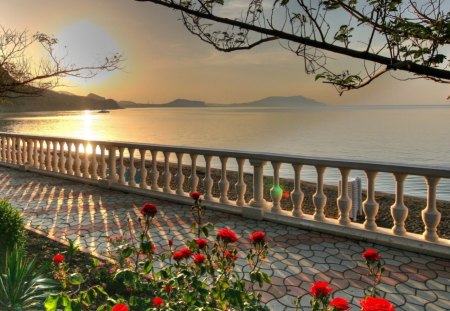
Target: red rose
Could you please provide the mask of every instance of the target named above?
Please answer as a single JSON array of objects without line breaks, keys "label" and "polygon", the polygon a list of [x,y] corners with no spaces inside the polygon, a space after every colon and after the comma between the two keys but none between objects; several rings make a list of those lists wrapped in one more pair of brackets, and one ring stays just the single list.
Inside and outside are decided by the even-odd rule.
[{"label": "red rose", "polygon": [[289,199],[290,195],[291,194],[287,191],[284,191],[282,195],[282,198],[285,199]]},{"label": "red rose", "polygon": [[217,238],[220,240],[222,240],[227,243],[233,243],[237,241],[238,239],[237,235],[230,229],[228,228],[223,228],[219,230],[217,234]]},{"label": "red rose", "polygon": [[349,302],[345,299],[340,297],[336,297],[330,301],[329,306],[334,307],[334,309],[332,310],[339,311],[346,311],[350,309]]},{"label": "red rose", "polygon": [[154,297],[152,301],[155,308],[159,308],[163,307],[164,303],[164,299],[160,297]]},{"label": "red rose", "polygon": [[173,291],[173,287],[170,285],[164,285],[163,290],[167,292],[172,292]]},{"label": "red rose", "polygon": [[190,248],[184,248],[178,251],[173,254],[173,259],[177,261],[184,259],[188,259],[192,254],[192,252],[188,249]]},{"label": "red rose", "polygon": [[206,256],[202,254],[194,254],[193,257],[194,262],[197,264],[201,264],[206,260]]},{"label": "red rose", "polygon": [[257,244],[262,243],[266,241],[265,233],[260,231],[256,231],[258,232],[253,232],[250,236],[250,238],[249,238],[252,244]]},{"label": "red rose", "polygon": [[365,260],[369,262],[373,262],[377,261],[381,259],[381,255],[377,253],[377,251],[373,249],[368,249],[364,252],[363,252],[362,256]]},{"label": "red rose", "polygon": [[112,307],[111,311],[129,311],[129,309],[127,305],[120,303]]},{"label": "red rose", "polygon": [[236,253],[235,255],[227,250],[224,253],[224,257],[228,258],[229,259],[234,262],[237,260],[238,256]]},{"label": "red rose", "polygon": [[360,300],[360,304],[362,308],[362,311],[395,311],[395,309],[393,305],[387,300],[383,298],[379,297],[375,298],[368,296],[363,300]]},{"label": "red rose", "polygon": [[310,291],[311,295],[312,295],[317,298],[318,297],[323,297],[327,296],[332,292],[333,288],[329,287],[327,282],[322,282],[318,281],[313,284]]},{"label": "red rose", "polygon": [[144,204],[141,210],[141,214],[144,216],[148,216],[153,217],[157,214],[157,208],[155,204],[147,203],[145,204]]},{"label": "red rose", "polygon": [[173,245],[173,240],[171,239],[168,240],[168,245],[171,246]]},{"label": "red rose", "polygon": [[208,246],[208,241],[204,239],[200,238],[199,237],[196,241],[196,244],[199,249],[200,249],[204,248]]},{"label": "red rose", "polygon": [[198,200],[199,199],[201,195],[200,192],[194,191],[196,192],[192,192],[190,193],[190,197],[195,200]]},{"label": "red rose", "polygon": [[52,261],[53,259],[53,263],[54,263],[58,265],[64,261],[64,256],[62,254],[58,253],[53,257]]}]

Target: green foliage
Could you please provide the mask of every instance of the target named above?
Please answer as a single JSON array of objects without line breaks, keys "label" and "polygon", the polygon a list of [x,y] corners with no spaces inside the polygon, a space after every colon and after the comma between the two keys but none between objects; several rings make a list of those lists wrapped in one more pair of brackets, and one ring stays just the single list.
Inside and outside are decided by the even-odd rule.
[{"label": "green foliage", "polygon": [[46,278],[42,270],[36,268],[36,258],[31,259],[27,259],[22,248],[14,247],[11,251],[7,250],[4,266],[1,267],[0,274],[0,310],[10,311],[23,310],[39,310],[43,309],[42,303],[49,292],[55,289],[57,285],[53,280]]},{"label": "green foliage", "polygon": [[0,200],[0,254],[2,258],[3,258],[7,250],[12,249],[15,245],[19,248],[23,246],[25,242],[25,235],[24,224],[23,219],[19,211],[15,208],[6,200]]}]

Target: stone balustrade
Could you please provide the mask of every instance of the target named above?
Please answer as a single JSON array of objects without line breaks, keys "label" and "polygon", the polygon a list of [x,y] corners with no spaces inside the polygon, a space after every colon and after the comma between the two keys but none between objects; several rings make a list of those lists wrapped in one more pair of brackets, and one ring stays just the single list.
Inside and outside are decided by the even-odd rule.
[{"label": "stone balustrade", "polygon": [[[442,216],[436,205],[436,188],[441,178],[450,178],[450,170],[432,167],[338,160],[264,153],[219,150],[109,141],[89,141],[70,138],[37,136],[6,133],[0,133],[0,164],[101,186],[150,196],[161,199],[192,204],[188,194],[201,186],[205,207],[240,215],[250,218],[277,222],[312,230],[320,231],[450,258],[450,239],[439,237],[437,229]],[[424,232],[420,234],[408,232],[405,225],[408,218],[408,208],[404,202],[404,182],[408,175],[423,176],[427,185],[427,205],[423,206],[422,217]],[[376,177],[379,172],[392,174],[395,181],[395,202],[390,208],[393,224],[392,228],[377,227],[377,216],[380,207],[375,198]],[[351,202],[347,186],[351,170],[365,171],[367,179],[366,199],[363,204],[364,223],[352,222],[350,218]],[[324,192],[324,174],[327,168],[337,168],[341,174],[342,191],[337,199],[338,219],[326,217],[327,197]],[[314,167],[317,173],[316,193],[309,199],[314,208],[314,214],[307,214],[303,211],[305,195],[302,191],[301,171],[304,166]],[[293,174],[293,189],[289,196],[291,210],[283,209],[281,202],[283,191],[280,186],[280,169],[282,165],[291,167]],[[245,167],[252,169],[251,183],[245,180]],[[265,181],[269,177],[271,181],[269,195],[265,194]],[[230,174],[236,174],[236,184],[230,184]],[[271,168],[272,176],[265,176],[265,169]],[[233,164],[234,170],[227,168]]]}]

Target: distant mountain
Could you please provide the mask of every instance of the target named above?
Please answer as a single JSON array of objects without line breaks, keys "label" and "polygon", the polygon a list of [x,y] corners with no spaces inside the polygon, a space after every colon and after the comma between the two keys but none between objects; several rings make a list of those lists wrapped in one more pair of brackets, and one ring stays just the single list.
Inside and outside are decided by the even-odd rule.
[{"label": "distant mountain", "polygon": [[204,107],[208,105],[205,102],[201,101],[188,100],[184,99],[177,99],[170,102],[162,104],[146,104],[138,103],[131,101],[119,101],[118,103],[120,107],[125,108],[151,108],[172,107]]},{"label": "distant mountain", "polygon": [[327,105],[312,99],[307,98],[303,96],[272,96],[268,97],[262,99],[250,102],[233,104],[230,106],[237,107],[324,107]]},{"label": "distant mountain", "polygon": [[105,110],[119,109],[121,108],[116,101],[104,98],[94,94],[89,94],[92,96],[82,96],[62,94],[54,91],[47,90],[43,92],[41,96],[31,97],[27,97],[11,98],[0,101],[0,112],[24,112],[47,111],[87,110]]},{"label": "distant mountain", "polygon": [[165,104],[160,105],[160,106],[173,107],[205,107],[206,105],[206,103],[202,101],[198,101],[182,99],[177,99],[175,100]]}]

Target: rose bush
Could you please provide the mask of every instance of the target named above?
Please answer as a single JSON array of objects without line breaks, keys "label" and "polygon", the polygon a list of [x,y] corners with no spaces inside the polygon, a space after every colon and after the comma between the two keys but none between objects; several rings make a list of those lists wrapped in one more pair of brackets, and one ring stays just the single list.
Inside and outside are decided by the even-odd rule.
[{"label": "rose bush", "polygon": [[[235,244],[239,239],[238,235],[228,227],[217,230],[215,240],[208,240],[209,234],[214,227],[210,224],[202,223],[205,213],[200,194],[195,192],[190,195],[194,201],[191,211],[194,221],[192,228],[197,237],[186,242],[186,246],[175,248],[173,239],[168,239],[165,249],[156,248],[149,231],[158,212],[157,205],[147,203],[141,208],[140,232],[136,234],[129,220],[129,239],[124,236],[109,237],[108,241],[112,247],[111,257],[115,261],[107,263],[95,259],[90,274],[84,277],[66,263],[63,254],[56,254],[53,258],[54,277],[60,284],[60,292],[48,295],[45,305],[46,311],[65,310],[130,311],[145,311],[157,309],[172,310],[268,310],[261,300],[261,293],[257,291],[271,279],[260,267],[265,260],[268,250],[267,235],[262,231],[257,231],[250,234],[248,242],[252,246],[244,257]],[[376,287],[380,281],[384,263],[380,255],[374,249],[368,249],[362,255],[373,281],[372,287],[366,291],[366,296],[359,302],[363,311],[393,311],[395,307],[388,301],[379,297]],[[350,309],[349,302],[341,297],[332,297],[333,288],[326,282],[317,281],[310,288],[311,306],[314,311],[346,311]],[[236,263],[240,257],[250,268],[250,272],[236,271]],[[301,296],[297,298],[297,309],[299,306]],[[90,279],[90,285],[86,284],[85,279]]]}]

